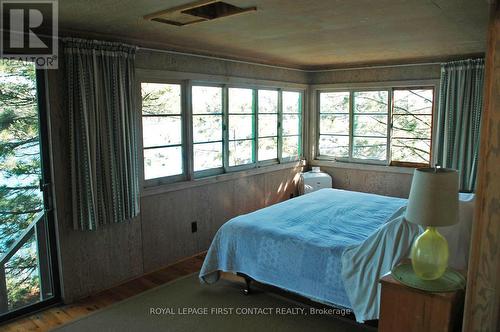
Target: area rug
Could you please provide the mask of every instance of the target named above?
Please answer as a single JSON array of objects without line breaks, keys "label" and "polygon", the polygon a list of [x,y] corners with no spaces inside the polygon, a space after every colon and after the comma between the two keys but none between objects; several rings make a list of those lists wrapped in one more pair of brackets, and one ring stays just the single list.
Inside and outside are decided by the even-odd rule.
[{"label": "area rug", "polygon": [[118,331],[190,331],[284,331],[288,332],[303,331],[353,332],[366,331],[365,327],[347,319],[340,319],[332,314],[339,314],[339,311],[335,312],[308,306],[273,293],[257,289],[250,295],[243,295],[241,285],[233,281],[221,280],[213,285],[201,285],[196,274],[182,278],[132,297],[62,326],[54,330],[59,332]]}]

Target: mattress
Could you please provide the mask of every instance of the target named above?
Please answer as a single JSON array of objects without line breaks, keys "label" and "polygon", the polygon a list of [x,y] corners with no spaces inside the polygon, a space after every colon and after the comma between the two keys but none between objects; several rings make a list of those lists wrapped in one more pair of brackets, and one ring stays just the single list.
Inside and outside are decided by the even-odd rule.
[{"label": "mattress", "polygon": [[199,275],[202,282],[211,283],[218,281],[220,271],[243,273],[260,282],[278,287],[326,304],[346,308],[352,308],[342,277],[342,256],[346,248],[353,248],[361,244],[391,219],[394,214],[407,204],[405,199],[334,189],[323,189],[254,212],[231,219],[219,229],[210,247]]}]

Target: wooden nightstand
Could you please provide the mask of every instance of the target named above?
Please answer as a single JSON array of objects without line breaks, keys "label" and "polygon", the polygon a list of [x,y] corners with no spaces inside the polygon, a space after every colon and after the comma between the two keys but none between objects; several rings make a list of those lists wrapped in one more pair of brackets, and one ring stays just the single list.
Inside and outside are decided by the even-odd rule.
[{"label": "wooden nightstand", "polygon": [[406,286],[397,281],[389,274],[380,279],[381,287],[381,303],[379,325],[378,331],[381,332],[450,332],[460,331],[462,323],[464,296],[464,291],[458,291],[442,293],[433,293],[423,291]]}]

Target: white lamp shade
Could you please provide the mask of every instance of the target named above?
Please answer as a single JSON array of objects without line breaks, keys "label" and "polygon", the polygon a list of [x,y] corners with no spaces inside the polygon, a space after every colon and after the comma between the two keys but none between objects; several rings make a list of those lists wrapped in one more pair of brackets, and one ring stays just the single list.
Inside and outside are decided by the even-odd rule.
[{"label": "white lamp shade", "polygon": [[456,170],[440,168],[420,168],[415,170],[412,182],[405,219],[413,223],[425,226],[449,226],[458,223],[458,202],[459,184],[458,173]]}]

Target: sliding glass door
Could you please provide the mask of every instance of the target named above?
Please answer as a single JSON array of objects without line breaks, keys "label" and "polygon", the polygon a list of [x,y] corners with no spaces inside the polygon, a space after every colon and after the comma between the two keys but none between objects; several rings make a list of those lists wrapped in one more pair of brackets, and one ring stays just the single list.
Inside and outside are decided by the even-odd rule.
[{"label": "sliding glass door", "polygon": [[5,320],[19,314],[23,314],[57,300],[58,296],[58,284],[55,263],[54,229],[51,206],[49,160],[47,153],[47,135],[45,86],[43,72],[37,72],[33,64],[12,60],[2,60],[0,64],[0,320]]}]

